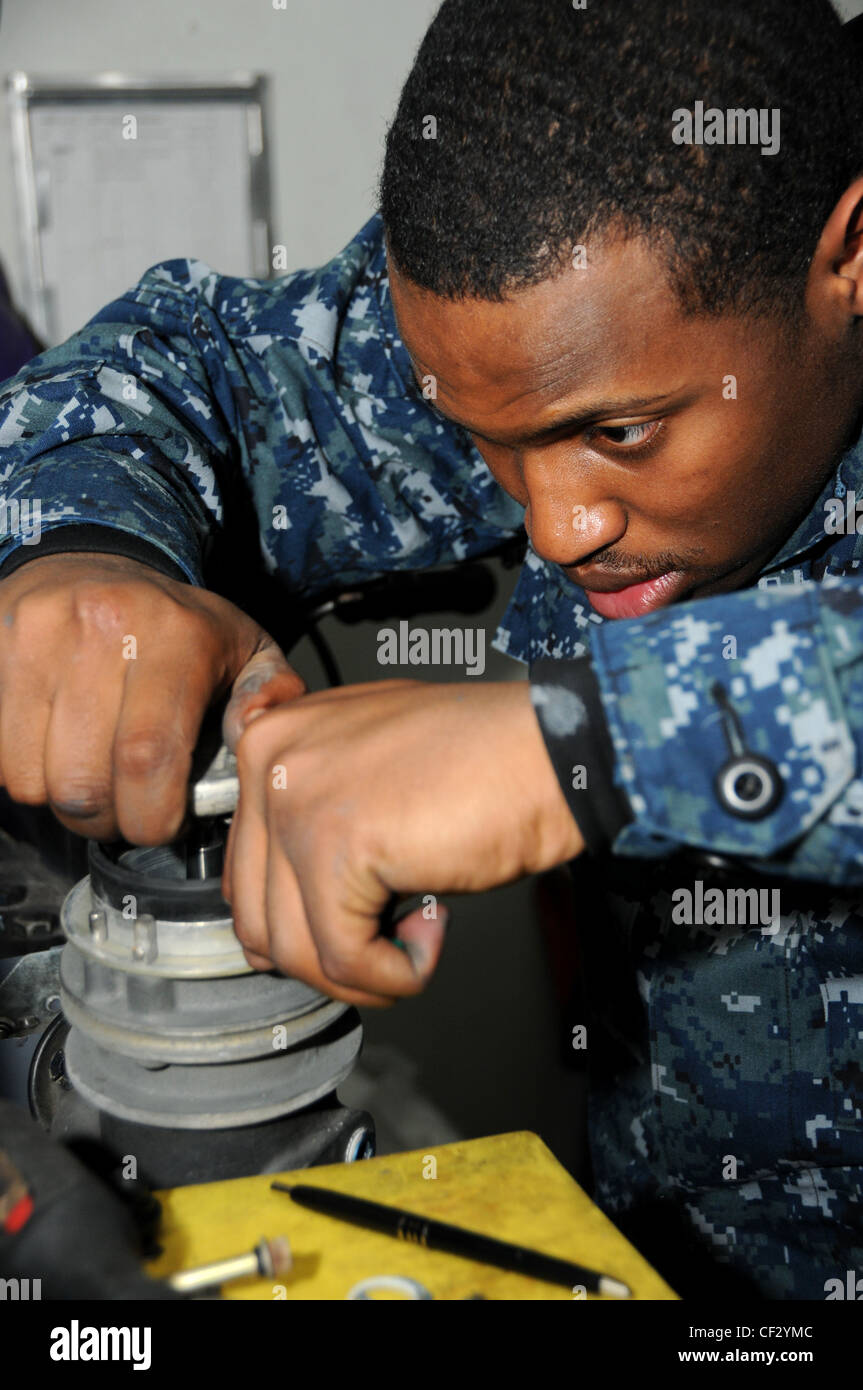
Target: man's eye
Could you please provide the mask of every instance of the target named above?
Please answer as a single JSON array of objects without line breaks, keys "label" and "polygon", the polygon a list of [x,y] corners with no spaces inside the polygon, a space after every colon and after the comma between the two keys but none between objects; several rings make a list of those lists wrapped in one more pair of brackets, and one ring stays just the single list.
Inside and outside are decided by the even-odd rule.
[{"label": "man's eye", "polygon": [[651,421],[640,424],[620,426],[597,426],[592,432],[595,437],[599,437],[616,446],[625,447],[632,450],[653,440],[661,427],[662,421]]}]

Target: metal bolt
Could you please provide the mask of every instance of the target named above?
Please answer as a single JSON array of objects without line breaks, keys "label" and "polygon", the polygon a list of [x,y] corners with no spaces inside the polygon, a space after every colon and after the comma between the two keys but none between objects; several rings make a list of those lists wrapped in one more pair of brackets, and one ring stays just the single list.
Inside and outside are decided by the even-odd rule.
[{"label": "metal bolt", "polygon": [[89,928],[91,936],[96,942],[104,942],[107,938],[108,934],[107,919],[105,911],[101,909],[95,909],[89,912]]},{"label": "metal bolt", "polygon": [[133,930],[133,948],[132,955],[135,960],[150,963],[156,960],[158,953],[158,943],[155,919],[152,914],[141,914],[136,918]]}]

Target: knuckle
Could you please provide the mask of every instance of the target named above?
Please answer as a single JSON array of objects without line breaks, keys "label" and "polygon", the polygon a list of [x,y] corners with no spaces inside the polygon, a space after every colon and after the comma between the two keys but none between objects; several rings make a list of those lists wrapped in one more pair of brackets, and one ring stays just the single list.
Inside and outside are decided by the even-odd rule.
[{"label": "knuckle", "polygon": [[107,840],[114,839],[119,834],[115,817],[107,813],[101,816],[83,817],[67,814],[52,804],[51,809],[58,823],[77,835],[90,840]]},{"label": "knuckle", "polygon": [[245,770],[250,772],[259,769],[271,756],[273,739],[271,726],[272,716],[275,712],[271,710],[263,713],[249,723],[242,732],[236,746],[236,754],[240,775]]},{"label": "knuckle", "polygon": [[43,590],[35,590],[18,597],[10,607],[5,618],[5,625],[11,629],[14,635],[30,638],[33,634],[42,632],[47,628],[56,625],[61,607],[65,607],[64,600],[59,599],[56,593]]},{"label": "knuckle", "polygon": [[328,980],[340,986],[346,986],[356,985],[355,972],[355,957],[343,948],[331,944],[323,948],[319,947],[318,952],[321,967]]},{"label": "knuckle", "polygon": [[272,967],[272,963],[268,958],[253,950],[248,950],[244,949],[244,954],[247,964],[257,971],[262,972],[269,971]]},{"label": "knuckle", "polygon": [[257,933],[248,930],[247,932],[237,932],[237,938],[246,958],[252,957],[256,958],[247,962],[255,967],[255,959],[270,959],[268,942],[265,936],[263,938]]},{"label": "knuckle", "polygon": [[[337,983],[327,978],[324,991],[329,998],[350,1004],[360,1003],[365,1005],[366,999],[359,991],[347,987],[343,988]],[[316,980],[313,984],[317,984]]]},{"label": "knuckle", "polygon": [[38,775],[8,771],[4,770],[6,790],[13,801],[26,805],[36,806],[44,805],[47,800],[47,796],[43,781]]},{"label": "knuckle", "polygon": [[80,624],[86,628],[110,635],[115,635],[118,629],[128,623],[129,615],[128,597],[116,587],[100,581],[89,581],[76,586],[72,598],[75,615]]},{"label": "knuckle", "polygon": [[234,933],[244,950],[258,951],[262,944],[262,933],[242,912],[240,908],[235,905],[232,915],[233,929]]},{"label": "knuckle", "polygon": [[70,817],[90,818],[100,814],[108,808],[111,800],[111,787],[107,782],[99,779],[89,780],[71,779],[65,778],[47,788],[52,808]]},{"label": "knuckle", "polygon": [[177,753],[176,739],[166,731],[155,729],[140,729],[119,736],[114,754],[115,767],[120,775],[135,778],[151,776],[161,771],[175,760]]}]

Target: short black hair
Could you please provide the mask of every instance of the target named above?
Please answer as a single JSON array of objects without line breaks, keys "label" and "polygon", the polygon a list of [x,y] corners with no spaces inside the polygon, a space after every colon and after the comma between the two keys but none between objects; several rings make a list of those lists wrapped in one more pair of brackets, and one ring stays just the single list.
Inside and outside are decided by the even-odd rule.
[{"label": "short black hair", "polygon": [[[444,0],[425,36],[388,131],[379,194],[389,250],[401,275],[444,298],[501,300],[514,290],[536,284],[571,263],[574,248],[605,232],[642,236],[660,252],[670,282],[686,313],[759,312],[794,318],[800,313],[808,268],[824,225],[840,196],[862,169],[860,56],[828,0],[588,0],[581,10],[568,0]],[[672,112],[702,101],[706,108],[780,110],[780,149],[772,155],[751,144],[676,144],[672,139]]]}]

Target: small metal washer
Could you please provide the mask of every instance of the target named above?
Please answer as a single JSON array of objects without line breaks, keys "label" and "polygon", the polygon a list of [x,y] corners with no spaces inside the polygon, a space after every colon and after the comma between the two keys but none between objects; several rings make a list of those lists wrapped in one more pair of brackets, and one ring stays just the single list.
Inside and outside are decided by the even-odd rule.
[{"label": "small metal washer", "polygon": [[386,1289],[404,1293],[409,1300],[431,1300],[434,1296],[424,1285],[408,1277],[396,1275],[384,1275],[367,1278],[354,1285],[346,1296],[346,1300],[371,1300],[370,1291],[374,1289]]}]

